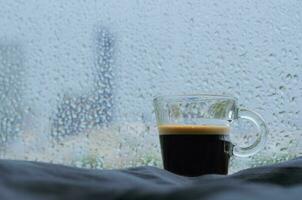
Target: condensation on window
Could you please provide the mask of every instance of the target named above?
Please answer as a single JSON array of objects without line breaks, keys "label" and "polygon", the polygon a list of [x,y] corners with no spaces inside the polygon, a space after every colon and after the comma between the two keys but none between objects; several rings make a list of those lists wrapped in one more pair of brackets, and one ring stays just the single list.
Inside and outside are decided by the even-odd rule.
[{"label": "condensation on window", "polygon": [[[193,1],[153,2],[127,1],[122,2],[106,1],[86,1],[68,2],[59,0],[46,2],[12,0],[0,2],[0,95],[0,157],[8,159],[20,159],[42,161],[91,168],[117,168],[144,165],[161,166],[160,150],[152,103],[152,97],[163,94],[206,93],[228,93],[238,98],[241,106],[247,107],[261,114],[267,123],[270,131],[266,148],[254,157],[242,160],[237,158],[232,159],[232,172],[248,167],[278,162],[299,156],[302,152],[302,64],[301,2],[297,1],[286,2],[278,1],[257,2],[253,1],[232,3],[218,0],[203,2]],[[234,125],[233,134],[234,143],[247,144],[254,141],[256,128],[244,121]]]}]

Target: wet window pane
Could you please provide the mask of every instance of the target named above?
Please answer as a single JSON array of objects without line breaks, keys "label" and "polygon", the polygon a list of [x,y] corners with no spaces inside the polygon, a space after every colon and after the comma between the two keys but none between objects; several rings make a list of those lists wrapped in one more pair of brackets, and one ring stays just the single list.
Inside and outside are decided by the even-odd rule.
[{"label": "wet window pane", "polygon": [[[161,165],[161,160],[152,104],[152,97],[161,94],[203,93],[228,93],[236,96],[241,104],[260,113],[267,122],[270,130],[269,143],[266,149],[256,156],[243,162],[233,160],[233,169],[265,164],[295,157],[302,154],[302,53],[302,7],[299,1],[237,2],[219,1],[175,1],[171,2],[115,1],[21,1],[0,1],[0,152],[1,158],[36,160],[93,168],[111,168],[144,165]],[[253,132],[255,127],[244,125],[245,133]],[[252,141],[253,137],[248,134],[244,138]]]}]

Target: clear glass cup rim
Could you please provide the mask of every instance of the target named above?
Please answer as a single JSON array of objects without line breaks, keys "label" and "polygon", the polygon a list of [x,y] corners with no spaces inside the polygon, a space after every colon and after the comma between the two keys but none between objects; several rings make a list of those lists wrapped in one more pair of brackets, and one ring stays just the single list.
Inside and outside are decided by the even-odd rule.
[{"label": "clear glass cup rim", "polygon": [[195,94],[181,94],[177,95],[173,94],[169,95],[159,95],[155,97],[154,96],[153,102],[163,101],[172,100],[178,101],[193,100],[201,100],[199,101],[206,100],[217,100],[221,99],[237,101],[237,98],[232,95],[226,94],[214,94],[202,93],[199,93]]}]

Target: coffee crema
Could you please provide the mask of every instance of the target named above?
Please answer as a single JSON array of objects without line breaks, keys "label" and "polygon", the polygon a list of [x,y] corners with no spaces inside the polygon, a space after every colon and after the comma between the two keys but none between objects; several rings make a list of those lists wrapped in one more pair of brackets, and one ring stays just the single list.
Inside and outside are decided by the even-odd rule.
[{"label": "coffee crema", "polygon": [[164,135],[173,134],[173,135],[180,134],[187,134],[194,135],[192,134],[203,135],[208,135],[212,134],[217,135],[224,135],[228,134],[230,129],[228,126],[218,125],[178,125],[171,124],[167,125],[160,125],[159,127],[159,131],[160,135]]},{"label": "coffee crema", "polygon": [[160,125],[159,127],[160,139],[164,168],[176,174],[187,176],[197,176],[205,174],[227,174],[228,170],[229,160],[232,148],[232,144],[227,139],[230,129],[228,126],[218,125],[176,125],[172,124],[170,125]]}]

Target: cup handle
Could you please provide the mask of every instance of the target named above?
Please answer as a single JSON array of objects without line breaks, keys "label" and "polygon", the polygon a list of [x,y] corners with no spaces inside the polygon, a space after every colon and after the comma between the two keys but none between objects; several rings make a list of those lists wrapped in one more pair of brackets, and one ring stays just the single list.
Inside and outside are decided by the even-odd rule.
[{"label": "cup handle", "polygon": [[260,115],[255,112],[249,110],[244,108],[240,108],[238,112],[238,118],[240,119],[244,119],[249,120],[255,124],[260,131],[260,133],[256,140],[253,144],[248,147],[241,147],[237,145],[233,147],[233,153],[235,156],[242,157],[248,157],[253,155],[260,151],[265,146],[267,138],[268,130],[268,129],[264,121]]}]

